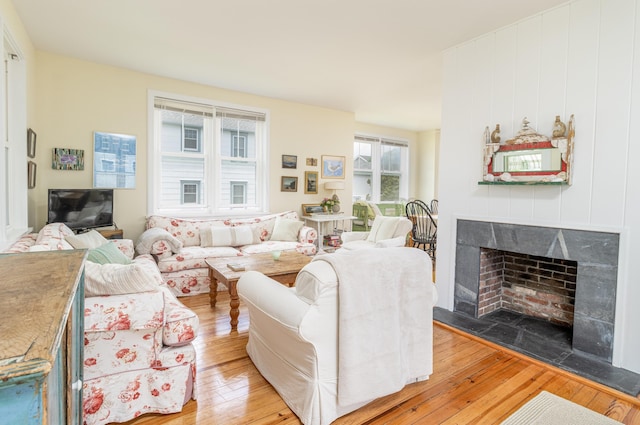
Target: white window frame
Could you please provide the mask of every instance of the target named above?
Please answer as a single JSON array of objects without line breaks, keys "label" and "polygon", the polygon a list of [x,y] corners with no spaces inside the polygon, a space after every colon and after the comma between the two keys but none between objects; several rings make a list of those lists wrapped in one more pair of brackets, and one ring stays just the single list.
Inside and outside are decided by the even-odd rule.
[{"label": "white window frame", "polygon": [[233,135],[231,137],[231,152],[233,157],[238,158],[247,158],[247,136],[243,134]]},{"label": "white window frame", "polygon": [[[264,109],[201,98],[154,90],[148,90],[148,152],[149,156],[148,169],[148,215],[161,214],[179,217],[250,216],[269,213],[269,111]],[[202,204],[195,206],[188,205],[163,208],[159,206],[161,196],[160,191],[161,171],[160,162],[161,157],[160,138],[155,136],[161,134],[161,123],[156,120],[154,102],[157,97],[178,101],[210,106],[214,109],[214,117],[216,108],[221,108],[225,110],[235,110],[258,114],[264,116],[263,129],[260,141],[256,143],[255,164],[256,181],[255,194],[256,204],[237,206],[239,205],[221,206],[221,166],[223,160],[239,160],[235,158],[222,155],[221,134],[220,119],[213,119],[213,128],[203,130],[201,144],[202,154],[185,152],[184,155],[203,155],[205,162],[205,173],[202,192]],[[207,135],[207,131],[212,133],[211,139]],[[249,163],[252,159],[246,159]]]},{"label": "white window frame", "polygon": [[[408,199],[410,170],[410,156],[408,140],[394,138],[376,135],[357,133],[354,138],[354,143],[370,143],[372,148],[371,163],[371,169],[353,169],[354,178],[358,172],[366,172],[371,174],[372,195],[369,201],[376,203],[394,201],[381,201],[381,179],[382,175],[400,175],[399,197],[398,202]],[[404,153],[401,158],[401,164],[399,172],[383,170],[381,165],[382,149],[382,145],[390,145],[405,148]],[[358,194],[352,194],[353,197]]]},{"label": "white window frame", "polygon": [[[247,194],[248,182],[244,181],[230,181],[230,199],[232,205],[242,205],[246,204],[247,200]],[[235,196],[235,189],[239,187],[242,188],[242,202],[236,203],[234,202]]]},{"label": "white window frame", "polygon": [[[198,128],[190,127],[183,125],[182,132],[183,133],[182,138],[182,148],[183,152],[200,152],[200,132]],[[191,138],[187,138],[186,131],[195,131],[196,135],[195,139]],[[196,145],[195,148],[187,147],[187,140],[191,141],[194,140]]]},{"label": "white window frame", "polygon": [[0,15],[0,31],[4,37],[0,49],[2,81],[0,88],[0,133],[2,137],[0,152],[0,251],[8,247],[24,234],[30,230],[28,226],[27,169],[27,145],[25,141],[27,129],[26,61],[21,49],[9,31],[4,25],[4,21]]},{"label": "white window frame", "polygon": [[[202,182],[199,180],[181,180],[180,183],[181,192],[180,195],[181,203],[185,205],[197,205],[201,204],[202,194]],[[195,202],[185,202],[185,195],[192,195],[195,194]],[[194,186],[196,190],[195,193],[187,193],[185,189],[186,186]]]}]

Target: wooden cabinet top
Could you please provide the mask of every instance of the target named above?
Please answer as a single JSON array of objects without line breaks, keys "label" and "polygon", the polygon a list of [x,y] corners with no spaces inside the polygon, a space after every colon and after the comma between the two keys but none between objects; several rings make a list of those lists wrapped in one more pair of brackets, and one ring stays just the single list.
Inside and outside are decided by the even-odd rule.
[{"label": "wooden cabinet top", "polygon": [[59,251],[25,253],[0,255],[0,380],[14,379],[20,376],[38,374],[46,375],[52,367],[65,327],[66,322],[82,273],[86,250],[63,250]]}]

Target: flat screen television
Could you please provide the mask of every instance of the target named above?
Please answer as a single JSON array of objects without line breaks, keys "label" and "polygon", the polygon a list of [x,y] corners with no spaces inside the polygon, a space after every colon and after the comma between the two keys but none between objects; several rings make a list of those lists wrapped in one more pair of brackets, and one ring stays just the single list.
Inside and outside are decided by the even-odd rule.
[{"label": "flat screen television", "polygon": [[81,231],[92,228],[105,227],[114,225],[113,216],[113,189],[48,189],[48,223],[54,223],[61,222],[67,225],[71,229],[75,231]]}]

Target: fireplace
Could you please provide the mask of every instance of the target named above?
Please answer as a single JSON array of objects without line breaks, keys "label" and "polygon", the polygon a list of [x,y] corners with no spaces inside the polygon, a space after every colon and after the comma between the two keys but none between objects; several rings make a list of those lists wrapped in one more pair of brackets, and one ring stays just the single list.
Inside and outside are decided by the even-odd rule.
[{"label": "fireplace", "polygon": [[577,262],[564,259],[557,259],[503,251],[481,247],[478,298],[478,318],[497,310],[502,309],[545,320],[571,329],[573,325],[577,272]]},{"label": "fireplace", "polygon": [[[480,287],[482,270],[480,264],[483,256],[492,258],[491,262],[504,255],[512,257],[509,261],[520,262],[520,266],[541,262],[563,270],[564,274],[557,279],[562,281],[563,288],[556,287],[549,290],[547,296],[534,291],[545,285],[516,285],[519,296],[528,297],[535,302],[536,294],[539,302],[544,298],[554,300],[544,305],[566,310],[566,314],[545,312],[542,316],[554,323],[573,327],[571,346],[574,350],[605,361],[610,364],[612,359],[617,281],[619,241],[619,234],[613,233],[523,225],[467,220],[458,220],[457,225],[455,277],[454,310],[477,318],[491,309],[502,309],[509,301],[502,300],[498,306],[488,307],[486,294],[492,292],[491,288]],[[520,305],[521,310],[534,310],[531,305]],[[519,267],[523,275],[530,274],[527,267]],[[542,271],[542,276],[550,271]]]}]

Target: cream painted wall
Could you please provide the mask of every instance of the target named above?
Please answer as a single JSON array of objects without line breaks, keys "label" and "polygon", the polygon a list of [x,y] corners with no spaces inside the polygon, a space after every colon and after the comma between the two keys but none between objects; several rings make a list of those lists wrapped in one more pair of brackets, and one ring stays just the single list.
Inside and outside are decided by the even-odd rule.
[{"label": "cream painted wall", "polygon": [[[147,213],[147,94],[149,89],[267,109],[270,114],[270,208],[272,212],[292,209],[301,213],[300,204],[315,203],[332,193],[323,189],[322,180],[317,195],[304,195],[304,171],[320,171],[321,155],[346,156],[346,187],[342,197],[344,211],[351,211],[351,191],[351,167],[353,152],[352,141],[356,129],[409,139],[412,144],[416,144],[416,133],[382,127],[355,123],[353,113],[328,109],[273,99],[170,79],[92,63],[45,52],[38,52],[37,85],[38,144],[37,161],[39,167],[37,188],[33,190],[31,210],[35,211],[35,226],[38,230],[46,221],[47,188],[83,188],[92,186],[92,137],[94,130],[136,135],[138,142],[138,156],[136,190],[115,190],[115,221],[125,232],[125,237],[136,239],[143,230],[144,218]],[[53,147],[84,149],[85,171],[63,171],[51,169],[50,165]],[[280,192],[280,179],[283,175],[299,177],[299,189],[297,193]],[[298,168],[293,170],[281,168],[281,154],[298,155]],[[307,157],[318,159],[318,167],[306,166]]]},{"label": "cream painted wall", "polygon": [[440,130],[431,130],[418,133],[418,146],[416,158],[416,170],[415,174],[418,180],[415,186],[417,192],[414,197],[428,202],[433,199],[438,199],[438,193],[439,157],[440,135]]},{"label": "cream painted wall", "polygon": [[[529,224],[619,232],[621,236],[613,361],[615,365],[640,373],[640,308],[639,261],[632,261],[640,257],[640,192],[637,187],[640,176],[640,168],[632,166],[640,160],[640,42],[640,4],[638,0],[578,0],[550,10],[446,51],[444,55],[443,113],[439,192],[440,199],[437,273],[438,305],[449,309],[453,308],[456,219],[462,217]],[[479,186],[483,128],[500,123],[504,141],[514,135],[525,115],[539,132],[550,135],[554,118],[558,114],[566,121],[571,114],[575,114],[576,124],[573,186]]]}]

